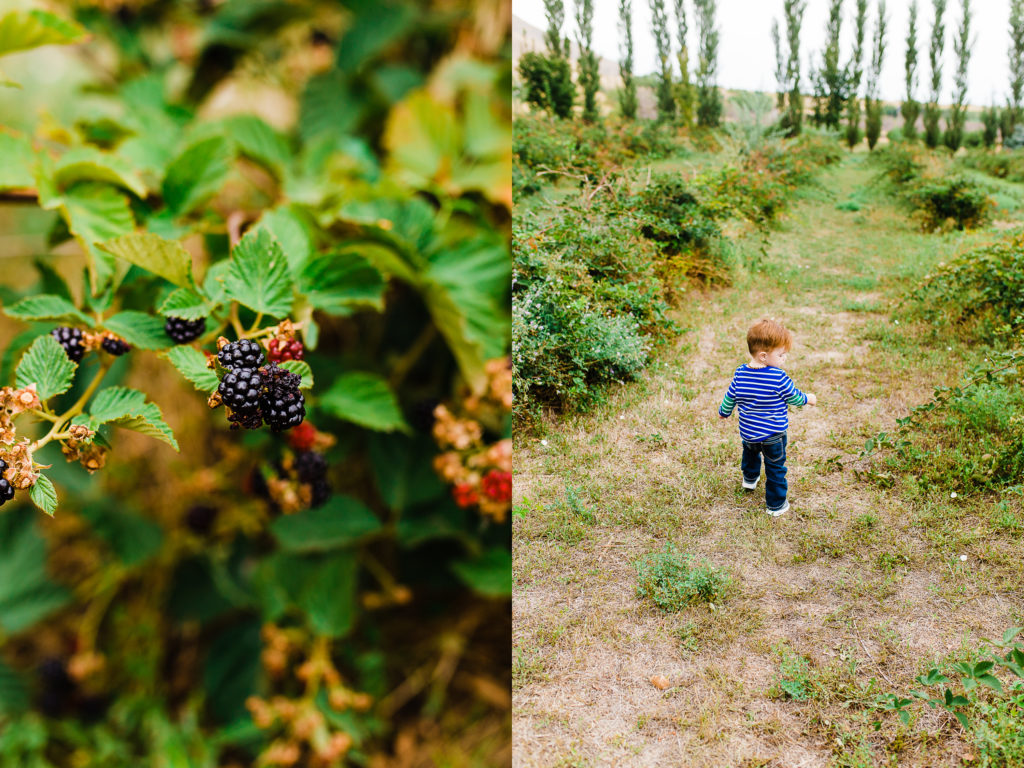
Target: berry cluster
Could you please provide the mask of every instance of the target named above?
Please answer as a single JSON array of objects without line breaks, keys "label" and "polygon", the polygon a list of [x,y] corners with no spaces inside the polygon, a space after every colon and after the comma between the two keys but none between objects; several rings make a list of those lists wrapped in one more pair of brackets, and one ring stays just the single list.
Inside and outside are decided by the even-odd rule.
[{"label": "berry cluster", "polygon": [[274,362],[264,366],[265,358],[257,343],[247,339],[243,339],[222,346],[217,356],[218,362],[227,371],[221,380],[218,389],[219,400],[228,407],[232,428],[257,429],[265,422],[275,432],[284,431],[300,424],[305,416],[304,397],[300,390],[301,377],[280,367]]},{"label": "berry cluster", "polygon": [[512,440],[508,438],[495,440],[487,436],[501,434],[504,419],[511,407],[511,374],[507,358],[489,361],[485,368],[488,378],[480,393],[466,392],[459,406],[440,404],[434,408],[433,436],[444,452],[434,458],[434,468],[443,479],[452,485],[452,495],[456,503],[463,508],[477,507],[480,512],[498,522],[504,522],[511,506],[512,488]]},{"label": "berry cluster", "polygon": [[[245,701],[254,723],[272,739],[259,758],[261,766],[289,766],[300,765],[318,768],[338,765],[353,744],[353,738],[339,727],[336,720],[326,715],[311,694],[301,699],[278,695],[267,698],[252,696]],[[308,692],[323,692],[328,706],[337,713],[349,710],[366,711],[373,702],[369,694],[353,691],[344,684],[327,647],[316,643],[301,630],[280,628],[267,624],[263,630],[264,649],[261,658],[272,684],[292,688],[297,679]]]},{"label": "berry cluster", "polygon": [[106,352],[114,356],[120,356],[130,351],[131,347],[125,340],[107,331],[90,331],[84,332],[80,329],[64,326],[60,326],[50,332],[58,342],[64,350],[68,358],[74,362],[81,362],[86,352],[102,348]]},{"label": "berry cluster", "polygon": [[304,348],[302,343],[296,339],[289,340],[277,338],[271,338],[267,344],[267,355],[270,360],[274,362],[282,362],[288,360],[303,360]]},{"label": "berry cluster", "polygon": [[195,320],[187,320],[175,317],[167,317],[165,324],[165,334],[177,344],[184,344],[193,341],[201,336],[206,331],[206,319],[201,317]]}]

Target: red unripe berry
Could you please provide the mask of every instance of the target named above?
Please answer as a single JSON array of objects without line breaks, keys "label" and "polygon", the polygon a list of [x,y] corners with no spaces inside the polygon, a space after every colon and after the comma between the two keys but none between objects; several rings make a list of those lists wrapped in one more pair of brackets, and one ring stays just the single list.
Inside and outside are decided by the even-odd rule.
[{"label": "red unripe berry", "polygon": [[490,470],[482,479],[481,484],[483,491],[487,497],[496,501],[506,502],[511,500],[512,488],[512,475],[508,472],[497,470]]},{"label": "red unripe berry", "polygon": [[452,491],[453,497],[458,506],[464,508],[470,507],[476,504],[478,499],[476,489],[472,484],[466,483],[455,485]]},{"label": "red unripe berry", "polygon": [[288,360],[303,360],[304,348],[301,342],[296,339],[287,340],[276,338],[271,338],[267,345],[268,353],[268,357],[270,361],[279,363]]},{"label": "red unripe berry", "polygon": [[289,437],[289,443],[294,450],[302,452],[311,450],[314,444],[316,436],[316,430],[309,422],[305,421],[290,430]]}]

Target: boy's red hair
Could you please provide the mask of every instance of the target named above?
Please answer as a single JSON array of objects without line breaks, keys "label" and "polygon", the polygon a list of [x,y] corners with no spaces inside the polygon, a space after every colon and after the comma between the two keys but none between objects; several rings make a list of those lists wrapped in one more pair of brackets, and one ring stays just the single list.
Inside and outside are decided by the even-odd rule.
[{"label": "boy's red hair", "polygon": [[747,332],[747,341],[749,353],[753,355],[760,351],[770,352],[775,349],[782,347],[788,352],[792,345],[792,333],[780,323],[771,319],[762,319],[753,325]]}]

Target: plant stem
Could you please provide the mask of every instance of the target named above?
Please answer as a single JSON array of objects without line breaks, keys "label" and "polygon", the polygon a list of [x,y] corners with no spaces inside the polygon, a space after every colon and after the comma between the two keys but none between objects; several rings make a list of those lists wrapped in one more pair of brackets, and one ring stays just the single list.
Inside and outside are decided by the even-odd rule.
[{"label": "plant stem", "polygon": [[29,451],[33,452],[54,440],[65,439],[71,435],[63,430],[72,418],[82,412],[86,404],[95,392],[111,365],[113,360],[101,363],[100,368],[93,379],[80,397],[66,412],[53,418],[53,425],[46,435],[30,445]]},{"label": "plant stem", "polygon": [[232,302],[229,317],[231,324],[235,331],[238,338],[243,338],[244,332],[239,316],[238,303],[236,302]]}]

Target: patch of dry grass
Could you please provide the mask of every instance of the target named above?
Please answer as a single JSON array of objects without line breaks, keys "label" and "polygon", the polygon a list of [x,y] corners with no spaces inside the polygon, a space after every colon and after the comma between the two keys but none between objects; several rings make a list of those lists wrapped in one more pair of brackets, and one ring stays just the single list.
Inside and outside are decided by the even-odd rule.
[{"label": "patch of dry grass", "polygon": [[[893,324],[887,313],[911,278],[987,233],[928,236],[915,232],[900,213],[881,203],[856,218],[812,197],[800,205],[773,236],[765,276],[752,276],[726,292],[699,295],[676,313],[684,333],[639,382],[611,394],[596,413],[549,422],[537,438],[518,440],[514,516],[514,765],[521,766],[875,766],[958,766],[965,746],[943,715],[925,710],[909,729],[887,715],[878,731],[866,702],[873,693],[908,691],[924,666],[963,647],[965,640],[997,635],[1023,615],[1019,528],[985,498],[950,500],[948,489],[921,487],[911,478],[897,478],[889,488],[859,480],[848,467],[866,440],[930,397],[933,386],[954,382],[969,351],[951,339],[952,353],[921,342],[918,330]],[[817,393],[821,406],[792,414],[789,435],[790,513],[774,520],[763,513],[763,484],[752,494],[739,489],[739,448],[735,421],[719,422],[715,412],[734,368],[744,360],[746,327],[761,315],[781,317],[797,336],[788,371],[800,388]],[[698,605],[667,615],[635,598],[635,560],[668,542],[735,575],[736,593],[720,606]],[[806,661],[809,697],[800,702],[779,695],[780,647]],[[840,199],[873,175],[854,158],[831,177]],[[651,684],[652,675],[668,678],[665,691]],[[832,458],[840,456],[848,468],[837,471]]]}]

